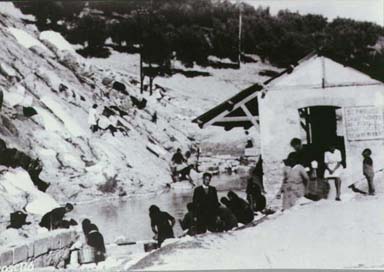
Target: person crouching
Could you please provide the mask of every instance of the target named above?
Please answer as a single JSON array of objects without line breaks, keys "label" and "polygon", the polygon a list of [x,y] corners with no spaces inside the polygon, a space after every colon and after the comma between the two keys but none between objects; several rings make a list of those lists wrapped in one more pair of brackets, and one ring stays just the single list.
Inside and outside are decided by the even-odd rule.
[{"label": "person crouching", "polygon": [[164,241],[165,240],[169,238],[174,238],[173,227],[175,224],[175,219],[171,215],[166,212],[161,211],[156,205],[151,205],[149,209],[149,213],[151,221],[151,226],[152,230],[157,238],[159,248]]}]

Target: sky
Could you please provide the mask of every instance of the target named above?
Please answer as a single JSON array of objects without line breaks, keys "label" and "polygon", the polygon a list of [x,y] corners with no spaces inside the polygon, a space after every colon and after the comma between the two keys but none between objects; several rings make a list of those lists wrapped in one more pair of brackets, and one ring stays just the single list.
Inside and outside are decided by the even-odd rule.
[{"label": "sky", "polygon": [[315,14],[320,14],[326,17],[330,20],[332,20],[337,17],[349,18],[361,21],[368,21],[376,23],[384,27],[384,0],[240,0],[256,7],[261,6],[265,7],[269,6],[272,14],[276,14],[280,9],[288,9],[292,11],[297,11],[302,14],[306,14],[310,13]]}]

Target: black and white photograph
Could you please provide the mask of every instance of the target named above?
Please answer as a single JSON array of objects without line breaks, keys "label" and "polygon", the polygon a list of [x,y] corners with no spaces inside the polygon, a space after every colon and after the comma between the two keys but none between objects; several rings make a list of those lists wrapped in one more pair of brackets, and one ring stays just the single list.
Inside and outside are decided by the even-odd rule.
[{"label": "black and white photograph", "polygon": [[61,271],[257,271],[316,270],[333,271],[384,270],[384,0],[21,0],[0,2],[0,272]]}]

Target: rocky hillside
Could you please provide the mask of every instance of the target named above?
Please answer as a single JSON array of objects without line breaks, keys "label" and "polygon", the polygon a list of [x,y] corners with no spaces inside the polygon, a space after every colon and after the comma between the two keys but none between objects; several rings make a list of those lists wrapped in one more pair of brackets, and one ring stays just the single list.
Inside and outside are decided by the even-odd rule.
[{"label": "rocky hillside", "polygon": [[[9,2],[0,6],[0,87],[4,95],[4,101],[0,114],[0,139],[4,140],[9,148],[15,148],[31,157],[42,161],[43,171],[39,177],[51,184],[47,192],[60,202],[88,200],[107,195],[111,196],[159,191],[170,181],[169,162],[172,152],[179,147],[185,150],[196,142],[200,142],[202,148],[211,151],[218,145],[225,149],[225,145],[242,148],[246,138],[242,129],[224,133],[220,127],[201,130],[190,120],[253,83],[267,78],[258,72],[273,68],[260,62],[243,65],[242,69],[220,69],[197,67],[192,68],[205,72],[208,76],[187,77],[181,74],[155,79],[156,89],[153,96],[139,91],[137,55],[132,55],[114,52],[108,59],[83,59],[59,33],[51,31],[39,32],[33,22],[33,16],[25,16]],[[88,122],[88,114],[93,104],[98,104],[99,115],[107,107],[106,113],[111,114],[126,132],[113,135],[108,131],[91,132]],[[0,202],[7,203],[8,210],[1,215],[8,216],[10,211],[20,209],[26,205],[29,192],[19,201],[8,200],[9,190],[2,188],[0,192]],[[112,85],[115,81],[124,84],[125,90],[115,90]],[[9,170],[5,169],[2,175]]]},{"label": "rocky hillside", "polygon": [[[0,138],[6,142],[8,147],[12,147],[24,152],[33,158],[40,158],[44,168],[40,178],[52,183],[48,191],[60,200],[89,199],[104,193],[134,193],[141,190],[156,191],[169,181],[169,171],[168,162],[172,151],[178,147],[186,148],[191,142],[190,132],[197,129],[189,122],[180,129],[172,124],[184,118],[183,109],[179,109],[176,102],[169,101],[166,92],[163,99],[140,94],[138,83],[132,76],[90,64],[68,47],[59,34],[51,32],[39,33],[34,25],[27,25],[19,18],[0,10],[0,86],[4,94],[4,102],[0,115]],[[95,102],[100,110],[107,106],[129,134],[118,133],[113,137],[109,131],[92,133],[87,122],[89,109]],[[110,88],[113,81],[118,81],[126,85],[126,92],[123,93]],[[134,103],[143,99],[147,100],[146,107],[139,109]],[[26,109],[33,110],[38,113],[27,118]],[[156,111],[158,119],[156,124],[151,120]]]}]

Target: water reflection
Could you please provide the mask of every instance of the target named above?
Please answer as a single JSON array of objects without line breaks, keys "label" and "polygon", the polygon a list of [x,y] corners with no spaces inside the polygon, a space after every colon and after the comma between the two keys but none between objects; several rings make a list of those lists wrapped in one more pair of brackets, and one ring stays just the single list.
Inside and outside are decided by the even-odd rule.
[{"label": "water reflection", "polygon": [[[73,213],[73,217],[80,221],[85,218],[89,218],[98,225],[101,232],[102,232],[107,243],[114,242],[117,237],[123,236],[132,241],[143,240],[147,240],[152,238],[153,234],[150,227],[150,220],[148,214],[148,207],[153,204],[158,206],[163,210],[168,212],[176,218],[177,222],[174,229],[175,235],[180,235],[182,231],[177,219],[182,219],[186,211],[186,204],[192,200],[193,191],[188,190],[180,191],[170,190],[169,192],[158,195],[136,197],[122,200],[106,201],[102,201],[81,205],[77,205]],[[245,180],[235,175],[221,175],[219,176],[214,176],[212,180],[212,185],[217,187],[219,198],[223,196],[230,190],[236,191],[244,198]]]}]

